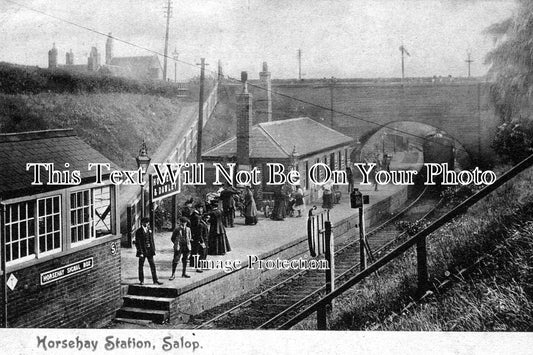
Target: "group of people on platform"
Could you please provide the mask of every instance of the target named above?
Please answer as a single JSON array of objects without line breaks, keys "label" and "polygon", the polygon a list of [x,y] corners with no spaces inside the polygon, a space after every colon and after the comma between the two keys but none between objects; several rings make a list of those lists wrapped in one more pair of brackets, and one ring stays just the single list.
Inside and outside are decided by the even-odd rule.
[{"label": "group of people on platform", "polygon": [[[258,212],[252,189],[248,184],[242,193],[228,183],[215,194],[208,194],[206,201],[197,202],[193,207],[193,198],[188,199],[179,210],[176,226],[171,237],[174,254],[171,267],[172,272],[169,280],[174,280],[176,276],[176,270],[181,261],[181,275],[184,279],[190,277],[187,273],[187,266],[195,268],[197,272],[202,272],[201,261],[206,259],[208,255],[223,255],[232,250],[225,229],[234,227],[235,213],[237,209],[244,215],[245,225],[255,225],[258,221]],[[303,215],[305,210],[304,192],[300,185],[294,188],[287,184],[279,187],[274,193],[274,205],[271,216],[272,220],[283,220],[293,210],[299,217]],[[154,284],[162,284],[158,279],[153,258],[156,250],[152,231],[148,228],[149,218],[142,218],[140,227],[135,233],[135,243],[139,260],[139,278],[140,284],[144,284],[144,275],[143,270],[145,259],[147,259],[151,270]]]},{"label": "group of people on platform", "polygon": [[270,217],[272,220],[281,221],[285,219],[289,215],[293,215],[296,211],[297,213],[296,217],[301,217],[305,209],[304,194],[303,190],[300,185],[296,185],[293,189],[288,183],[275,188],[273,197],[274,205]]},{"label": "group of people on platform", "polygon": [[244,185],[244,192],[242,196],[240,191],[239,191],[227,183],[220,191],[219,195],[222,205],[223,216],[222,220],[225,227],[233,228],[236,209],[239,209],[245,217],[245,225],[253,225],[257,224],[257,209],[253,193],[249,185]]},{"label": "group of people on platform", "polygon": [[[219,209],[218,201],[213,200],[207,207],[204,202],[200,202],[193,206],[193,198],[185,202],[184,206],[179,211],[176,227],[171,236],[174,254],[171,267],[172,272],[169,280],[174,280],[177,267],[181,260],[182,268],[181,277],[190,278],[186,271],[189,263],[197,272],[202,273],[201,261],[206,259],[208,255],[223,255],[231,250],[225,227],[224,222],[233,224],[233,219],[229,220],[227,211]],[[139,260],[139,267],[138,272],[140,285],[144,284],[144,274],[143,270],[145,259],[148,259],[152,275],[153,283],[159,285],[163,284],[158,279],[154,261],[155,247],[153,233],[149,228],[149,218],[141,218],[141,226],[135,233],[135,243]],[[245,199],[249,218],[257,224],[257,212],[251,191]],[[229,202],[226,206],[233,206]]]}]

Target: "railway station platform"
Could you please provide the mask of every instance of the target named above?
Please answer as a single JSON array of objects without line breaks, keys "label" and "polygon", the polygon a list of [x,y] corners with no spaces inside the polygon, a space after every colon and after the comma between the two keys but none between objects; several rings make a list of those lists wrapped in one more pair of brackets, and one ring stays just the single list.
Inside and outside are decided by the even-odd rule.
[{"label": "railway station platform", "polygon": [[[160,286],[152,285],[149,264],[145,261],[145,282],[143,286],[138,285],[138,261],[135,248],[123,248],[121,253],[122,259],[121,269],[124,301],[123,310],[130,302],[131,313],[119,311],[118,318],[127,317],[136,318],[133,311],[162,299],[169,304],[163,308],[168,308],[161,317],[168,316],[173,323],[178,318],[184,320],[190,315],[194,315],[223,303],[257,288],[266,280],[276,276],[285,270],[274,269],[268,270],[248,266],[249,258],[257,257],[262,260],[291,260],[295,258],[310,258],[308,250],[306,218],[310,206],[306,205],[307,211],[300,217],[288,217],[283,221],[276,221],[265,218],[260,212],[258,224],[253,226],[245,225],[243,216],[235,218],[235,228],[227,228],[226,232],[231,246],[231,251],[222,256],[208,256],[208,260],[219,261],[239,261],[241,268],[236,270],[225,270],[218,268],[197,273],[195,269],[188,267],[187,272],[190,278],[181,278],[181,263],[176,271],[176,278],[170,282],[173,247],[170,240],[171,232],[155,233],[156,254],[154,258],[159,279],[164,284]],[[356,183],[356,187],[365,195],[370,195],[370,204],[365,206],[365,218],[367,231],[379,219],[399,209],[407,199],[408,186],[384,185],[375,192],[373,186],[363,186]],[[357,236],[358,210],[350,208],[347,187],[343,186],[339,188],[342,193],[341,201],[330,210],[330,218],[336,243]],[[156,316],[148,314],[145,317],[157,321]],[[322,211],[322,207],[318,206],[316,212]],[[140,313],[139,318],[144,318]]]}]

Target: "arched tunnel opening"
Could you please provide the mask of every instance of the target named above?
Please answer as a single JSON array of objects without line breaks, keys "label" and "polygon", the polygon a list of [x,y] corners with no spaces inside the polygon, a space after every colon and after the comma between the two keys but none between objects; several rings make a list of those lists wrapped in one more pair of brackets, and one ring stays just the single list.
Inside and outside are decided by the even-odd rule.
[{"label": "arched tunnel opening", "polygon": [[424,163],[447,163],[449,169],[458,170],[468,169],[472,167],[472,160],[469,154],[461,143],[446,132],[434,126],[410,121],[398,121],[362,135],[357,149],[353,150],[351,158],[355,162],[377,163],[381,166],[396,170],[420,170]]}]

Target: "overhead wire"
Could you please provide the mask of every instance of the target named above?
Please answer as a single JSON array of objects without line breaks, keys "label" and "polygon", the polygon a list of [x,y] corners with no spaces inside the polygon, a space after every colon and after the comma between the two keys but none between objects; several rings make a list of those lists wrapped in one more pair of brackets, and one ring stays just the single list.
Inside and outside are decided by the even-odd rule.
[{"label": "overhead wire", "polygon": [[[392,122],[384,123],[379,123],[362,117],[357,115],[344,112],[325,106],[311,102],[286,94],[276,91],[270,90],[260,85],[253,84],[248,81],[247,84],[251,87],[261,90],[268,91],[272,94],[292,100],[321,109],[361,121],[373,125],[375,125],[378,130],[385,128],[388,130],[397,132],[426,141],[428,138],[394,127],[386,127]],[[141,49],[143,50],[174,61],[180,63],[197,68],[199,66],[193,63],[187,62],[164,54],[157,51],[105,33],[97,30],[74,22],[48,13],[17,2],[12,0],[4,0],[6,1],[29,10],[55,19],[85,30],[113,39],[130,46]],[[227,75],[225,78],[236,83],[240,83],[242,80]],[[205,68],[205,70],[214,74],[214,75],[218,75],[217,71]],[[467,153],[469,152],[461,146],[455,150],[461,150]],[[432,143],[447,146],[443,143],[434,140]]]}]

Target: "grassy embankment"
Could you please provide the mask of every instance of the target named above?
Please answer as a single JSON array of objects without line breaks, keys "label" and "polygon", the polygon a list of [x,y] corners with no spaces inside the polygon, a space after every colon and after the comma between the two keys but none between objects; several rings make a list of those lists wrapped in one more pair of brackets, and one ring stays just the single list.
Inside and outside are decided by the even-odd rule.
[{"label": "grassy embankment", "polygon": [[[492,331],[500,330],[533,331],[533,222],[533,193],[530,188],[533,182],[533,171],[529,169],[469,209],[466,214],[432,234],[428,240],[428,257],[430,280],[435,287],[447,279],[453,279],[452,286],[435,289],[417,304],[412,302],[416,294],[416,253],[414,248],[370,277],[338,298],[329,320],[331,329],[394,330]],[[315,329],[315,317],[310,317],[294,329]],[[459,272],[481,259],[478,264],[463,273]]]},{"label": "grassy embankment", "polygon": [[[176,121],[180,119],[180,110],[186,105],[197,105],[193,98],[178,98],[179,90],[170,83],[158,82],[140,82],[135,80],[84,73],[72,73],[61,69],[51,70],[0,63],[0,132],[5,133],[60,128],[72,128],[85,141],[112,161],[125,168],[136,168],[135,160],[141,141],[145,139],[152,153],[159,143],[167,137]],[[196,90],[192,83],[191,93]]]}]

